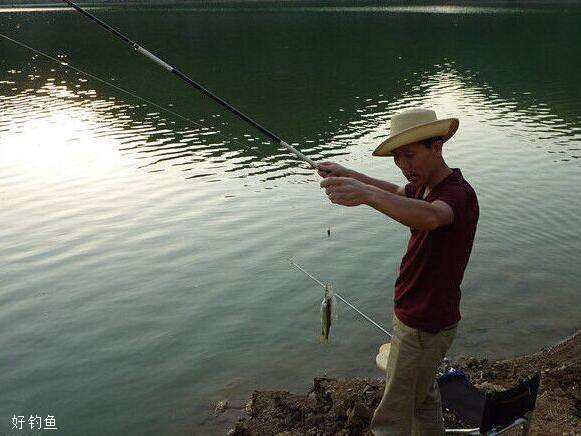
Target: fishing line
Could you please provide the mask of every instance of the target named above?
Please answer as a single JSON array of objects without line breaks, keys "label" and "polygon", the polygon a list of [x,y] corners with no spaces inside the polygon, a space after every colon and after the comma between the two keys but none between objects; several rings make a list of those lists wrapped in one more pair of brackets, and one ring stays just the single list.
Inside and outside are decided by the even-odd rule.
[{"label": "fishing line", "polygon": [[[179,113],[164,107],[148,99],[138,95],[119,86],[109,82],[97,76],[87,72],[64,61],[42,52],[39,50],[29,46],[26,44],[0,33],[0,37],[1,37],[50,60],[58,64],[63,68],[70,68],[70,69],[100,82],[150,105],[174,116],[178,117],[186,122],[203,129],[210,129],[216,127],[201,124]],[[216,131],[215,134],[225,140],[232,144],[237,145],[243,148],[248,146],[239,142],[238,142],[232,137]]]},{"label": "fishing line", "polygon": [[[343,297],[337,292],[333,291],[335,296],[338,298],[349,307],[354,310],[372,324],[386,334],[391,338],[392,334],[389,332],[382,326],[367,315],[357,308]],[[323,288],[326,289],[326,285],[312,275],[295,262],[292,257],[288,259],[291,266],[299,270],[316,283]]]},{"label": "fishing line", "polygon": [[69,0],[62,0],[87,18],[93,21],[125,42],[134,50],[140,53],[166,70],[170,72],[189,85],[193,87],[225,108],[232,113],[257,129],[270,139],[288,150],[300,159],[308,163],[315,170],[317,167],[316,163],[272,132],[264,127],[247,115],[238,110],[232,105],[212,92],[177,69],[156,56],[98,18]]}]

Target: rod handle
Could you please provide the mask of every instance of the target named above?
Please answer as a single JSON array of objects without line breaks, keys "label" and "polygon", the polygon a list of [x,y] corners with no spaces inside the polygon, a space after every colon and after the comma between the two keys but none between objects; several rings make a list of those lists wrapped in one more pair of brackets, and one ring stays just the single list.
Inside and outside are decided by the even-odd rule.
[{"label": "rod handle", "polygon": [[294,154],[302,160],[308,163],[313,169],[317,169],[318,167],[316,163],[292,146],[284,141],[285,140],[281,140],[279,144],[286,148],[290,151],[290,152]]}]

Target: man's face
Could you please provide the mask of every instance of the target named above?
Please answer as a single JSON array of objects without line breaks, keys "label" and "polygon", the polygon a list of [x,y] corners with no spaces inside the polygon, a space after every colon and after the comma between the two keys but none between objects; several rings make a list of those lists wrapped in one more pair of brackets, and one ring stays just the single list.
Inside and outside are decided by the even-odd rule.
[{"label": "man's face", "polygon": [[439,147],[434,143],[431,148],[427,148],[423,143],[416,142],[397,148],[392,152],[395,164],[400,168],[404,176],[414,185],[419,186],[425,184],[429,178],[437,164],[440,154]]}]

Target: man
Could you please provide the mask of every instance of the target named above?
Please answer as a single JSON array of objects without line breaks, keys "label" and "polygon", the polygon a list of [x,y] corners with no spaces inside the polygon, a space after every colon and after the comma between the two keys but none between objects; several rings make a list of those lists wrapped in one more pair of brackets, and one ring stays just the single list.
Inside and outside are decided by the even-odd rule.
[{"label": "man", "polygon": [[453,342],[459,320],[460,286],[472,247],[479,214],[479,208],[476,194],[459,169],[450,169],[442,157],[442,146],[457,130],[459,122],[456,118],[438,120],[434,111],[423,109],[412,109],[396,115],[392,118],[390,136],[373,152],[373,156],[393,156],[395,162],[409,182],[404,187],[370,177],[331,162],[323,162],[318,165],[319,174],[325,179],[320,182],[331,202],[346,206],[368,205],[411,229],[411,237],[395,284],[393,334],[387,365],[385,390],[381,401],[374,414],[370,429],[376,435],[443,435],[444,431],[439,390],[435,379],[438,366]]}]

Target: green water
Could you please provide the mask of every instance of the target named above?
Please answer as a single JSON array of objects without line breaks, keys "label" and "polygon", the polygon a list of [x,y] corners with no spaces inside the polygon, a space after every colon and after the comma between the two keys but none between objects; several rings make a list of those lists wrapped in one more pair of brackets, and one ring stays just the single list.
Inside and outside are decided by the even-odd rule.
[{"label": "green water", "polygon": [[[0,434],[34,433],[34,429],[12,430],[12,416],[54,415],[59,434],[221,434],[238,412],[215,417],[208,413],[212,401],[227,399],[242,405],[254,388],[306,390],[315,375],[381,377],[374,366],[374,353],[385,337],[343,306],[328,346],[318,344],[320,290],[286,263],[289,256],[322,280],[333,280],[334,287],[377,321],[389,327],[394,279],[410,232],[367,207],[343,208],[329,204],[312,170],[76,13],[59,8],[29,9],[0,8],[0,32],[186,117],[191,123],[62,65],[54,64],[0,37],[0,388]],[[168,8],[96,7],[91,11],[239,107],[315,160],[329,159],[399,184],[405,181],[390,159],[371,158],[371,152],[387,134],[391,114],[416,106],[433,107],[440,117],[459,116],[461,129],[444,150],[449,165],[460,168],[479,194],[481,217],[472,257],[463,282],[462,323],[451,355],[474,354],[499,357],[534,351],[573,332],[580,323],[579,273],[581,210],[581,92],[578,84],[581,7],[569,5],[546,7],[412,7],[285,5],[263,3],[251,5],[185,5]]]}]

